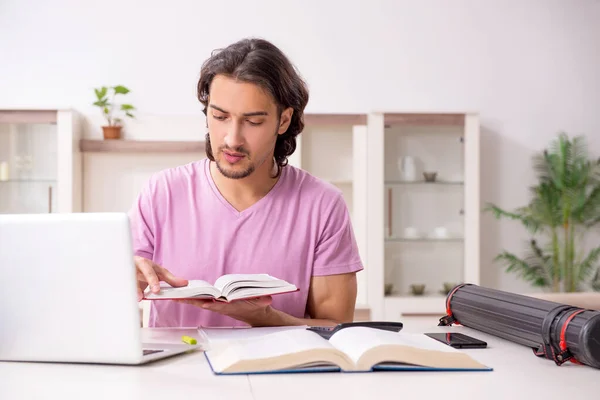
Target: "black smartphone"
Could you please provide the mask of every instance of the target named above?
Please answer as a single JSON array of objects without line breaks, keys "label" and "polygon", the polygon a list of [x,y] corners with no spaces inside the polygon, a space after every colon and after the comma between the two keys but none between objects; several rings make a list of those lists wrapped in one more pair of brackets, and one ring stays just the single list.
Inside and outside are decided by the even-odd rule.
[{"label": "black smartphone", "polygon": [[430,337],[452,347],[457,348],[467,348],[465,349],[474,348],[486,348],[487,346],[486,342],[469,336],[461,333],[426,333],[425,335]]}]

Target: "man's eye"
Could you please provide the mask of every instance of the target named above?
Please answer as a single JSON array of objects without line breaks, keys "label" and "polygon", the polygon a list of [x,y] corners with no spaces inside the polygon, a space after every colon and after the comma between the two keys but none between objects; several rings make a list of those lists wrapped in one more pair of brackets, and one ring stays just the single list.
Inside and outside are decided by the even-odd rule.
[{"label": "man's eye", "polygon": [[215,115],[213,113],[213,118],[217,120],[222,121],[225,119],[225,116]]},{"label": "man's eye", "polygon": [[253,126],[260,126],[263,122],[264,121],[257,122],[249,120],[248,119],[248,123]]}]

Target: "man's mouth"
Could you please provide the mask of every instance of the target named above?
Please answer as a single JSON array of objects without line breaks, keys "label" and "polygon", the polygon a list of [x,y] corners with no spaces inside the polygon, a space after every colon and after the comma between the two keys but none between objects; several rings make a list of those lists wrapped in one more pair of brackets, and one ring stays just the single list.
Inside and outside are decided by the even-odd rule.
[{"label": "man's mouth", "polygon": [[223,152],[224,157],[228,163],[233,164],[234,164],[238,162],[245,157],[245,155],[240,153],[235,153],[224,151]]}]

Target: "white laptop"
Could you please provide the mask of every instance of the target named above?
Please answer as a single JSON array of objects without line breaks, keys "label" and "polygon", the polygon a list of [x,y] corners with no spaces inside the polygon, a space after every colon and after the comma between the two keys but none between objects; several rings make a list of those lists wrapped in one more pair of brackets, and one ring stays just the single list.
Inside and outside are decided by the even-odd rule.
[{"label": "white laptop", "polygon": [[137,299],[136,278],[129,224],[126,213],[75,213],[71,214],[0,214],[0,361],[15,361],[67,362],[113,364],[140,364],[185,352],[185,347],[169,346],[143,346],[141,339],[140,313]]}]

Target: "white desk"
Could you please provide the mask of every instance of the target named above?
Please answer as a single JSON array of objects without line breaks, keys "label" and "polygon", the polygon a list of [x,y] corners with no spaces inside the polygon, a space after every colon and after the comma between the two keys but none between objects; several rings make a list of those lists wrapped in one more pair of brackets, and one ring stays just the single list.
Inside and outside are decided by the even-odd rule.
[{"label": "white desk", "polygon": [[[572,398],[587,399],[596,398],[600,392],[600,370],[568,363],[558,368],[552,361],[535,357],[528,348],[463,327],[436,327],[437,319],[404,319],[406,332],[460,331],[488,341],[488,349],[466,350],[476,355],[478,360],[494,368],[493,372],[387,372],[356,374],[330,373],[233,376],[214,376],[201,352],[177,356],[142,366],[74,365],[0,362],[0,399],[125,399],[164,400],[195,399],[212,400],[235,399],[311,399],[336,397],[343,399],[367,399],[374,395],[381,397],[417,399],[441,399],[454,398],[477,399],[559,399]],[[145,328],[144,342],[168,343],[179,347],[182,333],[197,336],[196,331],[172,330],[155,330]]]}]

